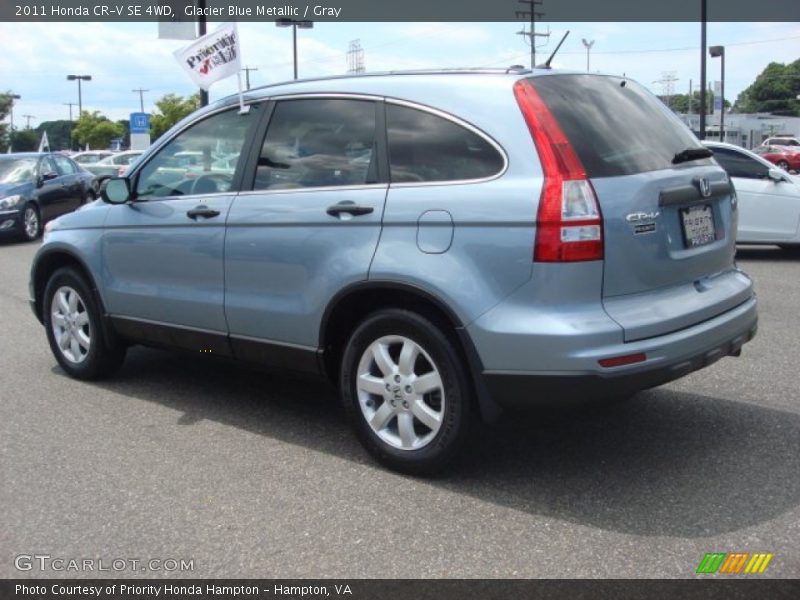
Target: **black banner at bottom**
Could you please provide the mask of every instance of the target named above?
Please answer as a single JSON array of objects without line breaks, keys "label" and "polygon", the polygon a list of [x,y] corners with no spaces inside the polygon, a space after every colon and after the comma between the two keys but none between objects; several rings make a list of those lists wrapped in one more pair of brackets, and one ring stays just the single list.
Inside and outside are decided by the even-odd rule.
[{"label": "black banner at bottom", "polygon": [[800,598],[800,580],[715,579],[693,580],[423,580],[305,579],[293,580],[269,579],[147,580],[143,579],[47,580],[26,579],[14,580],[0,580],[0,598],[20,600],[199,600],[250,600],[254,599],[285,600],[440,600],[571,599],[677,599],[696,598],[725,600],[743,598],[780,600]]}]

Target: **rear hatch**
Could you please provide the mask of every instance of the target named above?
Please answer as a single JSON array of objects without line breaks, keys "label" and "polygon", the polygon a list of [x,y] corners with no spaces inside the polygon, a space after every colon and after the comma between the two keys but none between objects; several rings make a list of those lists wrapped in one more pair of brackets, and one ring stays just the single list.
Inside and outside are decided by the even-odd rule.
[{"label": "rear hatch", "polygon": [[605,310],[624,328],[626,342],[677,331],[720,314],[747,300],[752,295],[751,280],[734,269],[736,218],[735,198],[727,176],[688,129],[657,98],[633,81],[611,76],[551,74],[529,79],[563,130],[585,170],[602,212],[604,247],[603,302]]}]

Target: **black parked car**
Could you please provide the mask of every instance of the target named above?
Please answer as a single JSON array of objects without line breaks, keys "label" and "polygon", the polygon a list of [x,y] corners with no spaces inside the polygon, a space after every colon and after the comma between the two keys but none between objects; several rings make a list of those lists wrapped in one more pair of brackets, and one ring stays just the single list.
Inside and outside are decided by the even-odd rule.
[{"label": "black parked car", "polygon": [[54,153],[15,153],[0,155],[0,234],[16,234],[27,240],[34,240],[41,234],[44,223],[63,214],[74,210],[84,203],[96,199],[92,186],[93,175],[82,169],[77,163],[62,155]]}]

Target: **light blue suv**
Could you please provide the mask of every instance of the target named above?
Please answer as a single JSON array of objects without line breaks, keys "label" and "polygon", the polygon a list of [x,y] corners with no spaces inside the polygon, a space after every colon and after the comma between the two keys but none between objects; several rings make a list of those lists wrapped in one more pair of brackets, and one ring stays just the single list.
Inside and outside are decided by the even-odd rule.
[{"label": "light blue suv", "polygon": [[[675,379],[739,351],[757,330],[756,300],[750,278],[735,266],[736,197],[725,173],[683,125],[658,100],[635,82],[619,77],[514,69],[370,75],[301,81],[248,91],[243,112],[233,96],[196,112],[163,136],[123,178],[110,179],[100,200],[51,223],[31,270],[30,299],[60,366],[74,378],[92,379],[112,374],[133,342],[324,375],[336,384],[358,436],[370,452],[389,467],[419,474],[440,468],[463,447],[471,418],[494,419],[502,407],[530,407],[541,401],[625,395]],[[180,158],[194,157],[190,168]]]}]

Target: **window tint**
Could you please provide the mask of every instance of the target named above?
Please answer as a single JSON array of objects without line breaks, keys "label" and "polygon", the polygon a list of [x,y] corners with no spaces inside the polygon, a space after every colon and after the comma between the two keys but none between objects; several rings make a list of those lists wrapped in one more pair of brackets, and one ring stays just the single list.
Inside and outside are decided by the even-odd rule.
[{"label": "window tint", "polygon": [[276,105],[259,157],[254,185],[255,190],[350,185],[357,185],[376,182],[375,103],[368,101],[333,99],[284,100]]},{"label": "window tint", "polygon": [[[702,148],[698,141],[684,125],[662,105],[656,97],[634,82],[617,77],[586,75],[547,75],[530,78],[531,82],[562,128],[590,177],[603,177],[624,175],[670,168],[675,154],[689,148]],[[693,166],[711,163],[709,158],[689,162]]]},{"label": "window tint", "polygon": [[52,158],[54,159],[59,175],[70,175],[75,173],[76,171],[71,161],[65,157],[58,155],[54,155]]},{"label": "window tint", "polygon": [[505,161],[496,149],[481,136],[451,121],[430,113],[407,107],[387,104],[387,125],[391,178],[391,182],[428,182],[477,179],[493,176],[502,170]]},{"label": "window tint", "polygon": [[207,118],[193,125],[166,144],[140,171],[136,187],[136,194],[140,197],[158,197],[225,192],[231,190],[235,169],[246,137],[256,111],[252,110],[242,116],[237,108]]},{"label": "window tint", "polygon": [[58,168],[53,160],[51,156],[46,156],[42,158],[40,166],[40,175],[51,173],[59,174]]},{"label": "window tint", "polygon": [[725,169],[729,176],[735,177],[761,179],[767,177],[768,168],[757,161],[739,152],[724,148],[713,148],[714,157],[721,166]]}]

